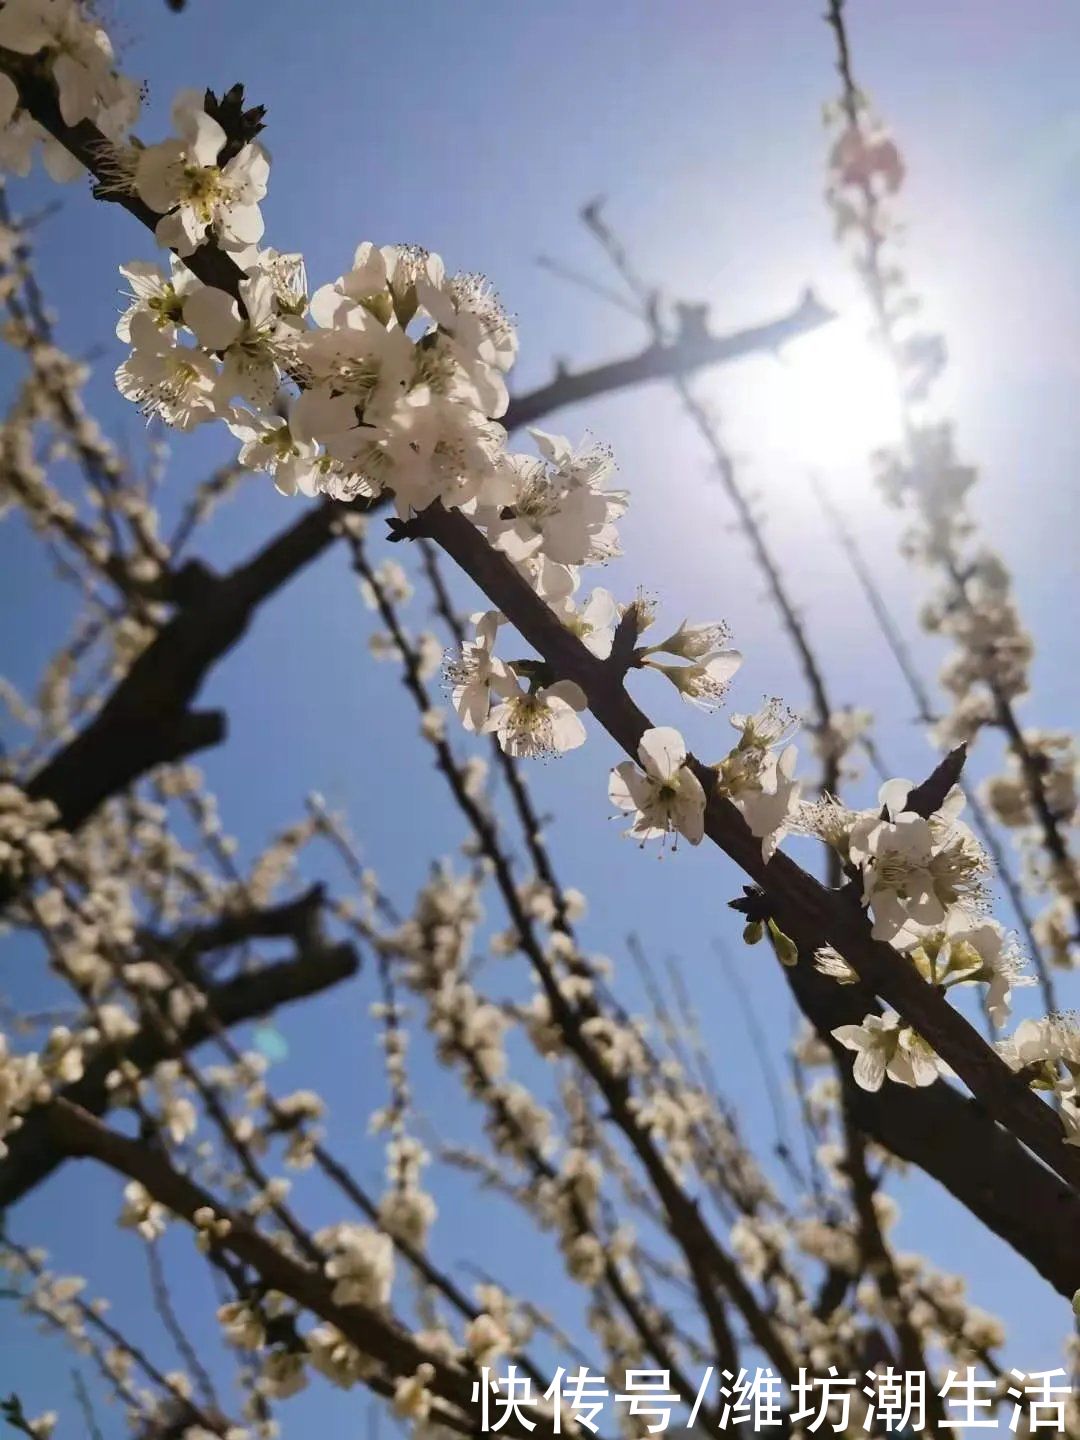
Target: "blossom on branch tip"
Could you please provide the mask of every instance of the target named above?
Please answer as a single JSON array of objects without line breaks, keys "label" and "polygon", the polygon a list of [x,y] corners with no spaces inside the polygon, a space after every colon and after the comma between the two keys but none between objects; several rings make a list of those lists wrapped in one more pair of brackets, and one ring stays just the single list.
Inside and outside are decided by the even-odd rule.
[{"label": "blossom on branch tip", "polygon": [[173,102],[172,119],[179,136],[140,150],[131,184],[142,201],[162,216],[154,231],[159,242],[182,256],[191,255],[211,229],[215,240],[226,250],[241,250],[260,241],[264,228],[258,202],[266,195],[269,164],[265,151],[256,142],[247,143],[221,167],[217,162],[228,141],[223,127],[205,111],[203,97],[196,91],[181,91]]},{"label": "blossom on branch tip", "polygon": [[829,162],[837,180],[841,185],[856,186],[869,185],[879,178],[885,191],[891,194],[899,190],[904,178],[905,170],[903,159],[894,140],[883,130],[868,135],[860,128],[848,126],[835,142]]},{"label": "blossom on branch tip", "polygon": [[762,857],[768,861],[791,826],[799,809],[800,783],[795,777],[797,749],[789,744],[779,753],[777,749],[797,728],[797,718],[775,698],[753,714],[731,716],[731,724],[741,734],[737,744],[714,768],[717,774],[717,789],[739,809],[755,837],[762,840]]},{"label": "blossom on branch tip", "polygon": [[998,1052],[1013,1071],[1023,1071],[1030,1086],[1038,1090],[1053,1091],[1056,1100],[1057,1112],[1065,1131],[1064,1143],[1080,1147],[1080,1017],[1074,1012],[1052,1014],[1040,1020],[1026,1020],[1020,1023],[1011,1037],[997,1045]]},{"label": "blossom on branch tip", "polygon": [[1080,1017],[1074,1012],[1053,1014],[1038,1020],[1028,1019],[1020,1022],[1010,1038],[999,1043],[997,1048],[1012,1068],[1017,1070],[1029,1067],[1046,1067],[1042,1084],[1052,1088],[1057,1082],[1059,1067],[1064,1067],[1073,1085],[1080,1081]]},{"label": "blossom on branch tip", "polygon": [[675,632],[662,642],[646,647],[645,654],[665,653],[686,660],[702,660],[726,648],[731,638],[730,629],[724,621],[695,623],[684,620]]}]

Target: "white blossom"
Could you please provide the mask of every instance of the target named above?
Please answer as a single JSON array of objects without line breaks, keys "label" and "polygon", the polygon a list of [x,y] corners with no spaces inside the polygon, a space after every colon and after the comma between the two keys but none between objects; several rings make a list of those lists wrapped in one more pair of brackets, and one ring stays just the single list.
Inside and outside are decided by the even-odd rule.
[{"label": "white blossom", "polygon": [[185,431],[213,418],[217,408],[218,368],[214,360],[198,347],[180,345],[168,331],[159,327],[148,311],[142,310],[132,315],[130,322],[133,351],[116,371],[117,389],[149,416],[157,415],[167,424]]},{"label": "white blossom", "polygon": [[922,1038],[902,1022],[896,1012],[888,1011],[882,1015],[868,1014],[860,1025],[843,1025],[830,1032],[846,1048],[857,1053],[852,1073],[856,1082],[862,1088],[869,1091],[879,1090],[886,1076],[898,1083],[912,1087],[932,1085],[939,1075],[949,1073],[948,1069]]},{"label": "white blossom", "polygon": [[766,751],[758,776],[758,784],[735,797],[734,802],[745,818],[753,835],[762,840],[762,855],[765,862],[771,858],[797,809],[801,785],[795,777],[797,747],[789,745],[779,755],[774,751]]},{"label": "white blossom", "polygon": [[519,759],[557,755],[576,748],[584,743],[587,734],[578,713],[587,707],[586,697],[578,685],[570,681],[560,681],[525,692],[512,671],[495,684],[497,700],[481,729],[495,733],[503,750]]},{"label": "white blossom", "polygon": [[368,1226],[343,1223],[323,1229],[315,1235],[317,1245],[333,1252],[325,1264],[326,1276],[335,1282],[332,1293],[333,1303],[341,1305],[358,1304],[371,1307],[383,1306],[388,1302],[394,1273],[392,1240],[387,1235]]},{"label": "white blossom", "polygon": [[906,926],[926,927],[943,924],[951,906],[977,906],[982,900],[986,858],[966,827],[956,818],[964,802],[960,791],[952,791],[939,811],[929,819],[902,808],[912,787],[909,781],[893,780],[882,787],[879,798],[887,815],[868,811],[853,824],[848,842],[849,858],[862,869],[864,902],[873,911],[873,937],[902,944]]},{"label": "white blossom", "polygon": [[619,610],[614,598],[608,590],[597,586],[582,605],[578,605],[571,595],[553,599],[551,607],[569,630],[577,636],[591,653],[602,659],[610,654],[615,631],[619,618]]},{"label": "white blossom", "polygon": [[[170,256],[170,270],[168,275],[156,264],[134,260],[118,267],[129,288],[130,303],[117,322],[116,333],[121,340],[133,345],[132,325],[137,315],[146,315],[160,329],[172,336],[183,320],[185,299],[198,283],[192,273],[178,257]],[[146,322],[138,321],[137,328]]]},{"label": "white blossom", "polygon": [[286,416],[276,414],[264,415],[235,408],[226,422],[233,435],[242,442],[238,457],[238,463],[250,469],[264,471],[272,477],[276,490],[285,495],[304,494],[309,496],[318,493],[320,476],[319,453],[316,445],[295,435]]},{"label": "white blossom", "polygon": [[557,564],[577,565],[605,560],[619,553],[615,522],[627,507],[626,493],[604,488],[615,465],[608,451],[597,448],[574,451],[567,439],[532,430],[542,458],[518,455],[505,458],[511,494],[504,511],[485,519],[490,540],[513,559],[524,560],[541,552]]},{"label": "white blossom", "polygon": [[165,1232],[166,1227],[165,1208],[153,1199],[141,1183],[133,1180],[124,1187],[124,1203],[119,1220],[121,1226],[135,1229],[146,1241],[152,1241]]},{"label": "white blossom", "polygon": [[728,690],[730,682],[742,663],[742,656],[738,651],[726,650],[717,652],[683,665],[669,665],[650,659],[643,661],[644,665],[664,675],[675,687],[683,698],[704,708],[712,708],[720,704]]},{"label": "white blossom", "polygon": [[451,703],[466,730],[478,734],[483,728],[490,712],[492,687],[506,679],[506,667],[492,652],[498,627],[504,622],[498,611],[476,613],[470,618],[474,628],[474,639],[463,643],[460,656],[447,663],[446,672],[451,688]]},{"label": "white blossom", "polygon": [[617,807],[635,816],[628,833],[643,842],[675,833],[683,835],[693,846],[699,844],[704,834],[705,793],[699,780],[686,763],[687,751],[682,736],[670,726],[645,730],[638,747],[641,770],[629,760],[613,768],[609,784],[609,798]]},{"label": "white blossom", "polygon": [[84,120],[91,120],[110,138],[116,139],[136,122],[140,102],[139,87],[116,72],[111,42],[103,28],[89,17],[84,7],[75,0],[7,0],[0,12],[0,47],[27,56],[44,54],[57,88],[61,116],[66,125],[73,126]]},{"label": "white blossom", "polygon": [[239,250],[258,242],[264,230],[258,203],[265,195],[270,164],[261,146],[251,141],[221,167],[217,161],[228,139],[220,124],[205,112],[203,98],[197,91],[182,91],[173,102],[172,120],[179,137],[146,147],[139,154],[133,177],[134,190],[147,205],[162,216],[154,231],[159,243],[185,256],[194,252],[210,228],[217,242],[226,250]]}]

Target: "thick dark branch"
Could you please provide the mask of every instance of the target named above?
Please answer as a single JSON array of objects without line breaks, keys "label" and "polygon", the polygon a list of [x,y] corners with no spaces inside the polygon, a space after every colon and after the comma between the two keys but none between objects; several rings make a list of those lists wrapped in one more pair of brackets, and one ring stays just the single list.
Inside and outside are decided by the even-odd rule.
[{"label": "thick dark branch", "polygon": [[154,958],[155,953],[166,950],[174,967],[186,974],[199,956],[233,947],[255,939],[292,938],[301,949],[323,949],[322,925],[325,888],[318,883],[296,898],[274,905],[226,912],[212,921],[186,930],[177,935],[162,936],[146,930],[139,935],[136,959]]},{"label": "thick dark branch", "polygon": [[[239,641],[257,608],[328,547],[334,539],[334,505],[326,502],[306,512],[245,564],[220,577],[202,576],[186,603],[141,654],[92,722],[28,781],[25,788],[35,800],[52,800],[59,813],[58,825],[69,831],[77,829],[103,801],[118,793],[152,768],[221,742],[225,734],[225,717],[217,712],[201,712],[190,709],[209,670]],[[11,899],[14,886],[0,879],[0,905]]]},{"label": "thick dark branch", "polygon": [[704,331],[683,336],[668,344],[653,342],[637,354],[574,373],[560,369],[550,383],[512,399],[502,422],[509,430],[536,423],[558,409],[653,380],[686,377],[700,369],[737,360],[755,352],[776,352],[787,342],[832,321],[836,316],[808,290],[794,311],[771,322],[726,335],[714,336]]},{"label": "thick dark branch", "polygon": [[[854,966],[867,986],[895,1007],[955,1070],[989,1112],[1005,1123],[1053,1169],[1080,1184],[1080,1160],[1064,1146],[1061,1125],[1050,1109],[1028,1091],[970,1026],[886,946],[871,940],[865,917],[840,901],[780,852],[765,869],[757,842],[731,803],[712,794],[705,822],[709,836],[766,890],[775,916],[806,958],[789,974],[810,978],[809,958],[820,945],[832,943]],[[424,514],[424,530],[445,549],[561,676],[580,683],[598,720],[631,756],[649,722],[612,673],[571,634],[511,566],[462,515],[435,505]],[[965,1110],[964,1126],[953,1126],[946,1141],[973,1171],[986,1177],[985,1189],[966,1188],[965,1201],[987,1224],[1014,1243],[1064,1295],[1077,1289],[1076,1245],[1047,1257],[1044,1220],[1030,1201],[1046,1171],[1010,1136],[1009,1161],[986,1170],[986,1149],[973,1142]],[[925,1096],[948,1091],[940,1082],[929,1090],[902,1094],[894,1085],[874,1102],[894,1109],[914,1106],[925,1122],[912,1133],[913,1160],[945,1183],[940,1146],[947,1138],[937,1132]],[[51,87],[26,83],[19,57],[4,57],[3,65],[17,80],[26,108],[84,161],[94,162],[90,137],[72,137],[56,112]],[[1011,1174],[1029,1176],[1022,1207],[1006,1217],[1014,1232],[1006,1235],[993,1193]],[[76,1147],[98,1154],[98,1125],[89,1135],[60,1105],[55,1111]],[[1080,1197],[1066,1189],[1074,1236],[1080,1217]],[[215,274],[208,282],[237,293],[236,275]],[[140,1160],[125,1153],[121,1168],[155,1188],[134,1165]],[[192,1198],[159,1196],[185,1214]],[[147,225],[156,223],[137,203],[126,207]],[[129,1143],[104,1131],[108,1147]],[[206,246],[191,261],[198,275]],[[711,785],[711,773],[695,763],[701,778]],[[522,412],[510,411],[509,424],[520,424]]]},{"label": "thick dark branch", "polygon": [[[335,945],[271,965],[206,988],[207,1009],[195,1012],[178,1037],[184,1050],[208,1040],[217,1026],[234,1026],[264,1016],[282,1005],[320,993],[355,974],[360,964],[355,950],[349,945]],[[49,1140],[51,1103],[29,1112],[21,1128],[7,1136],[9,1153],[0,1164],[0,1210],[11,1206],[52,1173],[66,1158]],[[124,1058],[144,1073],[174,1053],[159,1028],[148,1026],[122,1045],[114,1046],[89,1062],[83,1078],[62,1090],[63,1099],[95,1115],[103,1114],[111,1101],[105,1078]]]},{"label": "thick dark branch", "polygon": [[[933,1177],[990,1229],[1030,1262],[1060,1293],[1070,1297],[1080,1285],[1080,1251],[1075,1238],[1080,1216],[1080,1202],[1073,1191],[1027,1152],[991,1118],[984,1106],[941,1081],[925,1089],[911,1089],[890,1083],[875,1093],[852,1087],[849,1099],[852,1115],[861,1130],[889,1151]],[[784,972],[801,1009],[844,1067],[850,1067],[851,1056],[831,1039],[831,1031],[843,1024],[861,1024],[866,1014],[878,1009],[871,991],[862,985],[840,986],[805,962]]]},{"label": "thick dark branch", "polygon": [[[783,930],[794,938],[804,959],[794,974],[810,973],[810,956],[823,944],[832,944],[851,962],[870,990],[895,1007],[953,1068],[991,1115],[1009,1126],[1044,1162],[1075,1185],[1080,1179],[1080,1163],[1064,1143],[1060,1123],[1048,1106],[1031,1094],[961,1015],[941,999],[891,948],[870,938],[867,917],[805,873],[781,852],[765,867],[759,845],[734,807],[712,792],[705,820],[708,836],[761,885]],[[464,516],[435,505],[422,516],[423,529],[452,556],[561,677],[575,680],[586,693],[592,713],[629,755],[634,755],[648,719],[623,690],[619,676],[592,655],[559,621],[503,556],[492,549]],[[948,1143],[981,1178],[981,1185],[965,1184],[964,1201],[1000,1234],[1003,1220],[989,1194],[1000,1181],[997,1168],[987,1169],[983,1149],[973,1141],[966,1104],[955,1095],[954,1117],[964,1116],[962,1126],[951,1125]],[[1074,1244],[1054,1257],[1048,1269],[1044,1235],[1035,1236],[1029,1197],[1011,1217],[1013,1234],[1023,1240],[1022,1250],[1063,1293],[1071,1295],[1076,1284],[1078,1263]],[[908,1136],[919,1153],[917,1162],[936,1176],[942,1170],[941,1133],[929,1134],[929,1122],[923,1138]],[[1012,1140],[1012,1165],[1034,1179],[1046,1173]],[[1065,1189],[1073,1222],[1080,1218],[1080,1197]],[[880,1103],[901,1106],[897,1087],[891,1086]],[[699,778],[713,791],[713,773],[698,765]],[[912,1093],[901,1104],[920,1106],[924,1095]],[[963,1182],[954,1165],[947,1170],[952,1180]]]}]

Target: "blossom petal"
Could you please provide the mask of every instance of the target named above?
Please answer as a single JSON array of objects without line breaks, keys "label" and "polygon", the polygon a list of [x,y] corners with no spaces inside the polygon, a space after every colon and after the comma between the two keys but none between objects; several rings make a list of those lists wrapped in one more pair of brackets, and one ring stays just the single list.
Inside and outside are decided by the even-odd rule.
[{"label": "blossom petal", "polygon": [[225,350],[237,337],[243,328],[243,323],[236,300],[226,292],[211,286],[202,286],[185,299],[183,310],[184,321],[195,334],[199,342],[205,349],[213,351]]},{"label": "blossom petal", "polygon": [[537,428],[530,427],[530,433],[544,458],[555,464],[561,463],[570,457],[573,453],[569,440],[565,437],[554,435]]},{"label": "blossom petal", "polygon": [[833,1038],[837,1039],[844,1047],[850,1050],[859,1050],[867,1043],[868,1035],[863,1025],[847,1024],[833,1029],[831,1033]]},{"label": "blossom petal", "polygon": [[544,689],[543,694],[546,701],[555,700],[564,702],[572,711],[581,711],[587,708],[588,703],[586,695],[579,685],[572,681],[562,680]]},{"label": "blossom petal", "polygon": [[673,817],[680,832],[692,845],[697,845],[703,840],[706,797],[704,790],[697,778],[689,769],[683,769],[680,773],[680,796],[674,811]]},{"label": "blossom petal", "polygon": [[554,748],[561,753],[577,748],[584,744],[587,737],[585,727],[575,709],[561,702],[556,697],[556,702],[549,706],[551,721],[551,737]]},{"label": "blossom petal", "polygon": [[703,662],[711,679],[719,684],[726,684],[739,669],[743,661],[743,656],[741,652],[732,649],[718,651],[707,656]]},{"label": "blossom petal", "polygon": [[668,780],[674,777],[686,760],[687,751],[685,743],[679,731],[673,727],[655,727],[645,731],[639,744],[638,752],[641,763],[646,772],[658,779]]},{"label": "blossom petal", "polygon": [[612,769],[609,779],[608,794],[610,801],[620,809],[628,812],[640,809],[638,799],[632,787],[634,778],[640,773],[632,761],[624,761]]},{"label": "blossom petal", "polygon": [[880,788],[878,794],[879,803],[888,813],[892,820],[904,811],[909,794],[914,787],[913,782],[906,779],[897,778],[885,782]]},{"label": "blossom petal", "polygon": [[212,167],[216,165],[218,156],[225,144],[227,137],[221,125],[202,109],[185,112],[184,126],[179,131],[188,142],[189,152],[197,165],[204,167]]},{"label": "blossom petal", "polygon": [[858,1085],[865,1090],[875,1092],[881,1089],[886,1073],[886,1053],[882,1047],[876,1045],[869,1048],[859,1050],[853,1065],[853,1077]]}]

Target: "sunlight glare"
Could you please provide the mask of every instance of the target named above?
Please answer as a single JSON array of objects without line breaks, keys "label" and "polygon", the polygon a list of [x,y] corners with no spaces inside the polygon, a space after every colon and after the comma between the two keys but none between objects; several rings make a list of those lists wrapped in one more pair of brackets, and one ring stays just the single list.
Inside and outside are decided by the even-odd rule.
[{"label": "sunlight glare", "polygon": [[885,356],[868,340],[855,322],[841,318],[791,343],[780,357],[786,392],[785,425],[790,427],[790,447],[810,466],[817,468],[864,461],[874,449],[895,442],[900,437],[900,416],[895,373]]}]

